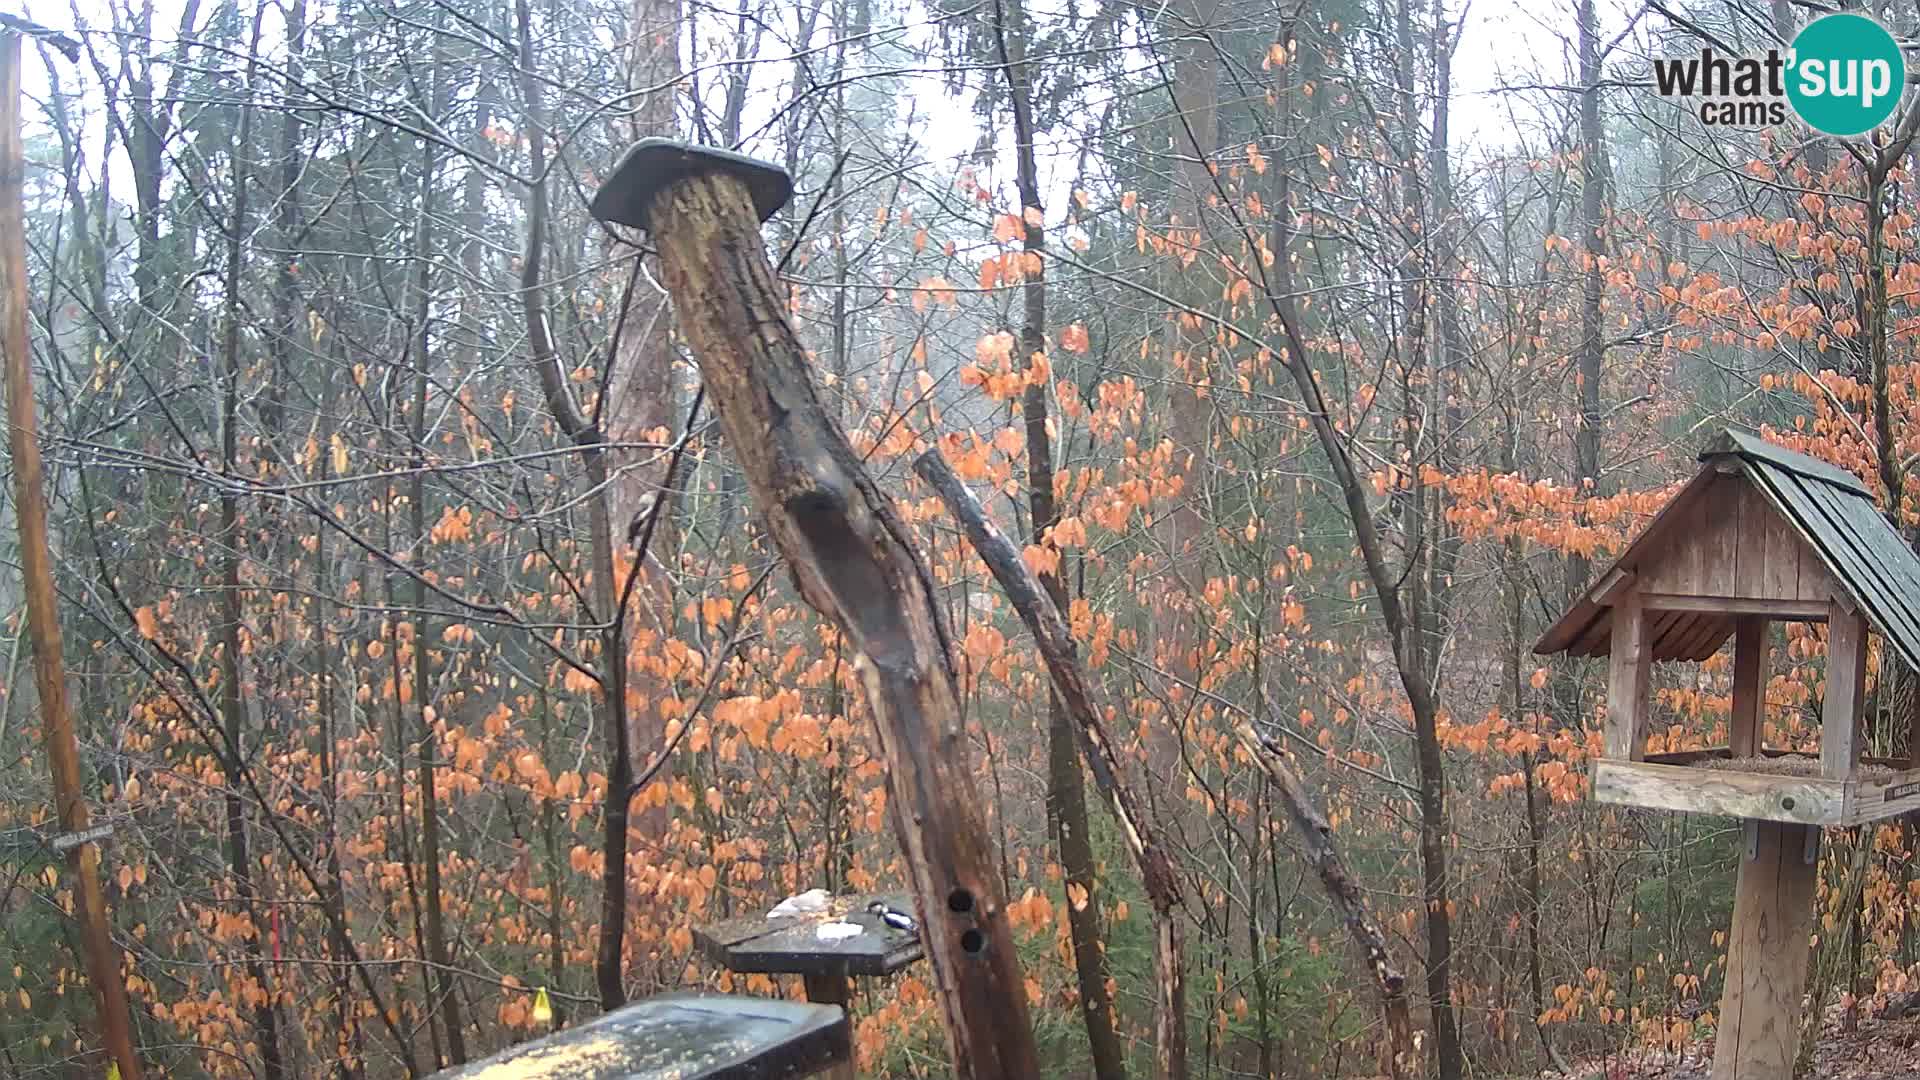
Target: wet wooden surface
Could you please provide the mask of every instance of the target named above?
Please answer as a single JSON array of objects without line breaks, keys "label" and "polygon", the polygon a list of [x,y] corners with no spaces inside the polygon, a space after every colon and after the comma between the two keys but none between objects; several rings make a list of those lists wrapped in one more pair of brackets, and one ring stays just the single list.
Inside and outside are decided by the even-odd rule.
[{"label": "wet wooden surface", "polygon": [[[692,930],[696,944],[714,963],[736,973],[873,976],[890,974],[922,958],[923,952],[917,932],[888,928],[878,915],[867,911],[868,903],[877,899],[900,911],[914,913],[911,897],[903,893],[835,895],[823,912],[770,918],[762,911]],[[864,929],[859,936],[831,941],[820,940],[815,932],[821,924],[836,921],[851,923]]]},{"label": "wet wooden surface", "polygon": [[850,1033],[844,1012],[836,1007],[748,997],[708,995],[666,995],[629,1005],[582,1025],[527,1042],[480,1062],[435,1074],[435,1080],[778,1080],[808,1076],[850,1059]]}]

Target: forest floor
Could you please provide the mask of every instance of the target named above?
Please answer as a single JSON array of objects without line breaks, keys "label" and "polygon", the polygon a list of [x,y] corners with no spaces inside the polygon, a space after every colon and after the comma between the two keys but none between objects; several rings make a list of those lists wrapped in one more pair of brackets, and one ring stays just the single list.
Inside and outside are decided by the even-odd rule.
[{"label": "forest floor", "polygon": [[[1835,1008],[1816,1048],[1814,1065],[1808,1076],[1814,1080],[1912,1080],[1920,1075],[1920,1012],[1910,1011],[1898,1018],[1862,1019],[1854,1031],[1841,1032]],[[1638,1051],[1602,1060],[1587,1061],[1574,1065],[1573,1080],[1710,1080],[1714,1047],[1710,1039],[1679,1054],[1654,1051]]]}]

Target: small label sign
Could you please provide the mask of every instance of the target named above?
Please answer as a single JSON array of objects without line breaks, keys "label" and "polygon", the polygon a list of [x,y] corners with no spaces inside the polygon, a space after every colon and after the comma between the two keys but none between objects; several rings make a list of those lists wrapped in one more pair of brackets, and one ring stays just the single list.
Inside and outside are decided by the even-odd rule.
[{"label": "small label sign", "polygon": [[100,825],[81,832],[57,835],[49,841],[50,846],[57,852],[63,853],[81,845],[106,839],[112,835],[112,827],[108,825]]},{"label": "small label sign", "polygon": [[1911,782],[1891,786],[1885,791],[1884,802],[1891,802],[1914,795],[1920,794],[1920,782]]}]

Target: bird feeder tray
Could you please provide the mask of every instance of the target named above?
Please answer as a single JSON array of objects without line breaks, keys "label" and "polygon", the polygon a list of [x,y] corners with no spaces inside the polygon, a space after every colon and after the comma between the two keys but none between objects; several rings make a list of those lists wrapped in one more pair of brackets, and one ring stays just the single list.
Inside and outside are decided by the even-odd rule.
[{"label": "bird feeder tray", "polygon": [[435,1074],[437,1080],[780,1080],[811,1075],[849,1061],[851,1050],[849,1027],[844,1011],[836,1007],[738,996],[700,995],[665,995],[626,1006],[584,1024],[527,1042],[479,1062]]},{"label": "bird feeder tray", "polygon": [[[1596,801],[1620,805],[1828,827],[1864,824],[1920,809],[1920,770],[1896,770],[1879,760],[1862,759],[1853,778],[1840,780],[1819,776],[1820,760],[1809,755],[1786,755],[1759,760],[1730,757],[1725,747],[1707,751],[1650,755],[1641,761],[1600,759],[1593,768],[1593,791]],[[1791,767],[1783,768],[1775,763],[1791,760]]]},{"label": "bird feeder tray", "polygon": [[[735,973],[878,976],[891,974],[921,959],[924,952],[917,932],[887,926],[879,916],[866,910],[871,902],[879,899],[895,910],[912,911],[911,899],[903,894],[860,894],[834,896],[823,911],[771,918],[758,912],[692,931],[699,949],[718,965]],[[821,924],[838,921],[860,926],[864,932],[852,937],[823,941],[816,932]]]}]

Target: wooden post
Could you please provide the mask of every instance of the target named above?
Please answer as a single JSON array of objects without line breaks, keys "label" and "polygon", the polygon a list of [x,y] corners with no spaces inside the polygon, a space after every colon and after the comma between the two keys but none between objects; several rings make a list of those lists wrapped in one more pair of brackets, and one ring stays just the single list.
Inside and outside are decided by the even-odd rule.
[{"label": "wooden post", "polygon": [[[838,1005],[848,1017],[851,1026],[851,1015],[850,1011],[851,991],[850,979],[845,972],[803,974],[803,981],[807,1000],[812,1003]],[[820,1074],[832,1080],[855,1080],[851,1049],[847,1060],[830,1067]]]},{"label": "wooden post", "polygon": [[[0,181],[0,333],[4,334],[5,384],[22,566],[36,683],[60,827],[68,836],[88,833],[91,815],[83,793],[77,743],[69,711],[47,526],[47,512],[38,442],[29,345],[23,190],[25,162],[20,130],[20,35],[0,32]],[[134,1049],[119,950],[110,937],[96,841],[88,840],[68,848],[66,859],[74,890],[76,915],[104,1043],[123,1080],[141,1080],[142,1070]]]},{"label": "wooden post", "polygon": [[1862,716],[1867,645],[1867,624],[1863,615],[1836,599],[1830,602],[1826,686],[1822,710],[1821,762],[1822,776],[1832,779],[1846,779],[1851,777],[1857,758],[1857,739]]},{"label": "wooden post", "polygon": [[592,201],[596,218],[647,227],[658,251],[661,273],[728,440],[803,597],[838,625],[862,680],[889,778],[889,811],[902,846],[957,1075],[965,1080],[1040,1075],[1025,986],[1014,945],[950,666],[950,640],[928,571],[912,547],[911,534],[818,399],[804,350],[786,316],[787,300],[766,257],[757,224],[785,204],[792,181],[776,166],[661,138],[639,143]]},{"label": "wooden post", "polygon": [[1814,902],[1819,834],[1817,827],[1768,821],[1748,821],[1745,825],[1755,840],[1751,849],[1742,851],[1711,1080],[1791,1080],[1798,1044]]},{"label": "wooden post", "polygon": [[1642,760],[1645,750],[1645,735],[1650,717],[1649,702],[1651,655],[1644,609],[1638,589],[1634,587],[1627,590],[1615,603],[1612,616],[1609,662],[1608,711],[1605,752],[1607,757],[1619,760]]},{"label": "wooden post", "polygon": [[1757,755],[1763,747],[1765,710],[1764,696],[1768,679],[1767,656],[1767,620],[1761,616],[1742,616],[1736,621],[1732,709],[1729,725],[1730,756],[1738,758]]}]

